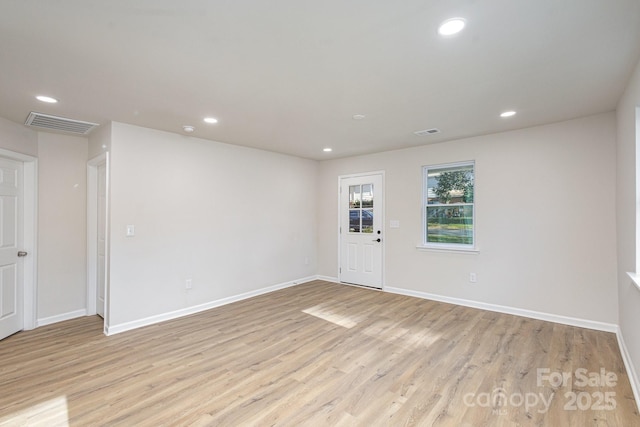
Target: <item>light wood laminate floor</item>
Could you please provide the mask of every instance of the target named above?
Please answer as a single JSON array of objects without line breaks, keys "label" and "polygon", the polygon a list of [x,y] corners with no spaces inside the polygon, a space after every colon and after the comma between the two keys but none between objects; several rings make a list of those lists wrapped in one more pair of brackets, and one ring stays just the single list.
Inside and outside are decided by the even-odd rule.
[{"label": "light wood laminate floor", "polygon": [[[0,342],[0,425],[140,426],[183,425],[264,426],[381,426],[639,426],[640,419],[614,334],[590,330],[353,287],[316,281],[221,307],[200,314],[108,337],[103,335],[99,317],[85,317],[16,334]],[[558,385],[563,374],[568,381]]]}]

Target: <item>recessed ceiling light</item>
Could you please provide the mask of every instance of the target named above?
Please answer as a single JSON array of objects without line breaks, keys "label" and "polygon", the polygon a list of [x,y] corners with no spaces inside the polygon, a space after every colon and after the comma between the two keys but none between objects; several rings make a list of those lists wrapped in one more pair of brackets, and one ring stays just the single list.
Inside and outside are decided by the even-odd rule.
[{"label": "recessed ceiling light", "polygon": [[438,33],[443,36],[448,36],[456,34],[464,28],[466,23],[464,19],[460,18],[452,18],[445,21],[440,25],[438,29]]},{"label": "recessed ceiling light", "polygon": [[216,118],[210,117],[206,117],[205,119],[204,117],[204,122],[211,124],[215,124],[219,122],[218,121]]},{"label": "recessed ceiling light", "polygon": [[506,111],[502,113],[501,112],[500,117],[505,118],[514,116],[517,113],[514,111]]},{"label": "recessed ceiling light", "polygon": [[332,148],[326,147],[328,148],[324,148],[323,151],[324,152],[332,152]]},{"label": "recessed ceiling light", "polygon": [[58,100],[52,97],[42,95],[38,95],[37,97],[36,95],[36,99],[42,102],[49,103],[57,103],[58,101]]},{"label": "recessed ceiling light", "polygon": [[363,120],[366,116],[362,114],[357,114],[352,116],[352,118],[355,120]]},{"label": "recessed ceiling light", "polygon": [[183,128],[185,132],[190,133],[194,132],[195,128],[192,126],[188,125],[184,125]]}]

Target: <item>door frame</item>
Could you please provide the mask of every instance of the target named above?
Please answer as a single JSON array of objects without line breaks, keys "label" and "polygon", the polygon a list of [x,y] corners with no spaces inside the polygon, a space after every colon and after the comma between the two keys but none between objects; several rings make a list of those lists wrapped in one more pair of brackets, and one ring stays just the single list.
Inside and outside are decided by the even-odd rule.
[{"label": "door frame", "polygon": [[109,264],[110,260],[109,217],[109,205],[110,201],[109,192],[109,177],[110,173],[109,162],[109,153],[105,152],[91,159],[87,163],[87,293],[87,299],[86,303],[87,309],[87,315],[97,315],[96,301],[97,293],[97,276],[98,212],[97,208],[98,200],[98,166],[104,163],[106,171],[105,236],[105,297],[104,320],[104,328],[105,334],[108,329],[109,321]]},{"label": "door frame", "polygon": [[0,148],[0,156],[9,159],[23,163],[23,250],[30,254],[23,258],[23,330],[31,330],[37,326],[37,223],[38,219],[37,210],[38,159],[32,156]]},{"label": "door frame", "polygon": [[[343,179],[356,178],[376,175],[380,175],[382,180],[382,195],[381,199],[382,205],[382,224],[383,236],[381,244],[381,286],[380,290],[384,290],[386,283],[386,274],[385,261],[386,257],[385,253],[386,233],[386,227],[385,223],[386,213],[385,195],[386,191],[385,176],[385,171],[382,170],[368,172],[340,175],[338,176],[337,185],[338,209],[337,220],[338,252],[337,264],[338,268],[337,277],[339,282],[343,284],[349,284],[341,282],[341,268],[340,270],[342,259],[342,238],[340,230],[341,224],[342,205],[340,189],[341,189],[341,182]],[[378,288],[370,288],[374,290]]]}]

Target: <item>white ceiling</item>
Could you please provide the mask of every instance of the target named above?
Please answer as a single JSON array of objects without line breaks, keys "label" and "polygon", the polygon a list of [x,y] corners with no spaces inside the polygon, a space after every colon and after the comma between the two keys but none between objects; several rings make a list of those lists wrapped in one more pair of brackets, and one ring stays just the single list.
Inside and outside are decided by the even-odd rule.
[{"label": "white ceiling", "polygon": [[[23,124],[30,110],[104,124],[111,120],[180,133],[184,124],[197,127],[192,136],[316,159],[326,159],[414,146],[558,121],[613,110],[640,55],[640,1],[636,0],[350,0],[111,0],[0,0],[0,116]],[[465,18],[468,26],[457,37],[442,38],[435,32],[440,21],[457,16]],[[42,104],[33,97],[43,93],[60,99],[56,105]],[[417,137],[412,132],[435,127],[441,134]],[[497,115],[508,108],[519,111],[515,118],[501,119]],[[201,120],[206,116],[218,117],[220,123],[210,126]],[[354,114],[366,115],[365,120],[352,120]],[[327,146],[334,148],[332,153],[321,152]]]}]

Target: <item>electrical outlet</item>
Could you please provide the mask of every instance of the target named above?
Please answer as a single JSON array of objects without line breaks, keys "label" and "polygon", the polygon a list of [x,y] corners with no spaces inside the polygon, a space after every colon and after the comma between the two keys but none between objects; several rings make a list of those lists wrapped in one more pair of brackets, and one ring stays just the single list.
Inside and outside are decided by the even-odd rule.
[{"label": "electrical outlet", "polygon": [[189,290],[192,289],[192,279],[186,279],[185,284],[185,289]]},{"label": "electrical outlet", "polygon": [[471,283],[475,283],[477,282],[477,278],[476,273],[470,273],[469,280]]}]

